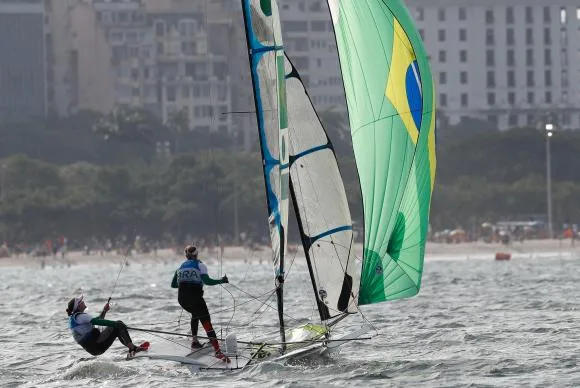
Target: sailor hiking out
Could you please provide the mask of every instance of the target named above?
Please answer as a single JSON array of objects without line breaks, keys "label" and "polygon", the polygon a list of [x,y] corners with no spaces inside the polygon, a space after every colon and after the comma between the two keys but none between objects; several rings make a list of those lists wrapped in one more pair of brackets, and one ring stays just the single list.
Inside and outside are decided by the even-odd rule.
[{"label": "sailor hiking out", "polygon": [[[98,317],[94,318],[86,312],[86,305],[82,296],[71,299],[68,303],[66,311],[69,317],[69,327],[72,333],[74,340],[89,353],[94,356],[101,355],[109,349],[117,337],[121,343],[129,349],[129,356],[133,356],[137,352],[145,350],[149,347],[149,343],[145,342],[139,346],[134,345],[128,332],[127,327],[122,321],[114,321],[103,319],[110,308],[109,303],[106,303],[102,311]],[[94,326],[106,326],[102,331]]]}]

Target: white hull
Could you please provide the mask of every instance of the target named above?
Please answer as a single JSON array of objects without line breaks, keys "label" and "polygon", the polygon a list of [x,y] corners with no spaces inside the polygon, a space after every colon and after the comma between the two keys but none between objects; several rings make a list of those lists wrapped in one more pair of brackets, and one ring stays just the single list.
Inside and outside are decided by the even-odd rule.
[{"label": "white hull", "polygon": [[[186,365],[195,371],[206,370],[237,370],[242,369],[249,365],[266,361],[277,362],[297,359],[310,356],[323,355],[337,350],[342,345],[357,338],[366,333],[366,328],[358,330],[328,341],[321,335],[312,335],[294,344],[288,344],[286,353],[280,355],[278,346],[274,344],[268,345],[255,344],[251,345],[238,344],[237,352],[230,354],[224,352],[230,360],[229,364],[215,357],[214,348],[207,342],[202,349],[193,350],[189,349],[190,339],[173,340],[172,342],[162,342],[152,345],[148,351],[138,353],[130,359],[139,359],[148,358],[154,360],[162,360],[176,362]],[[225,349],[225,345],[221,342],[221,348]],[[303,333],[306,331],[298,329],[294,329]],[[289,336],[292,337],[292,331],[288,331]]]}]

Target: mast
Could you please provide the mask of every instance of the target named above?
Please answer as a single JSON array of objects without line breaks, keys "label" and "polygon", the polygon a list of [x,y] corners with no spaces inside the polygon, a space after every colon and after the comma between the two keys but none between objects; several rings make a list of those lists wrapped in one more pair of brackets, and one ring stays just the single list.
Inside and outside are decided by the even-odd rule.
[{"label": "mast", "polygon": [[284,58],[277,4],[275,0],[241,0],[244,23],[258,128],[268,209],[268,220],[272,244],[280,334],[283,353],[285,349],[285,327],[283,313],[284,258],[286,249],[286,239],[288,215],[289,169],[287,146],[288,138],[288,121],[286,107],[286,93],[284,71]]}]

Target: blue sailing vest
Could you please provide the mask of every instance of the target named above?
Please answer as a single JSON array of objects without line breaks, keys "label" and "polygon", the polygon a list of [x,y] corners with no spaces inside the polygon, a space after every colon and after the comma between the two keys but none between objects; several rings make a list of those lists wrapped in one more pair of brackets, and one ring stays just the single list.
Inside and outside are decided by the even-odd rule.
[{"label": "blue sailing vest", "polygon": [[201,275],[207,274],[207,267],[202,263],[198,260],[186,260],[179,268],[177,271],[177,282],[179,286],[183,284],[203,286]]},{"label": "blue sailing vest", "polygon": [[94,327],[90,322],[92,318],[89,314],[77,312],[69,317],[69,327],[76,342],[82,345],[88,338],[92,332]]}]

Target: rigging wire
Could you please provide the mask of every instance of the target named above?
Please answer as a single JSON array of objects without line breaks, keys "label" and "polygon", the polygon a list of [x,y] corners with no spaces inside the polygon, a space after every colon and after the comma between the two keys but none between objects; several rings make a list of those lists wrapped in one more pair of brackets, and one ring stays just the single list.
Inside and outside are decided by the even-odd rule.
[{"label": "rigging wire", "polygon": [[[226,326],[226,333],[230,332],[229,331],[230,325],[235,315],[236,307],[236,300],[233,294],[222,284],[220,284],[220,295],[221,293],[221,289],[223,289],[227,292],[229,293],[232,298],[233,303],[232,314]],[[223,337],[223,335],[220,329],[220,333]]]},{"label": "rigging wire", "polygon": [[[239,291],[251,297],[251,298],[258,299],[249,293],[238,287],[233,284],[229,284],[238,290]],[[285,316],[295,321],[300,321],[300,319],[294,317],[284,312],[284,316]],[[273,310],[277,311],[277,307],[271,305],[267,303],[263,304]],[[275,289],[271,292],[275,292],[277,290]]]},{"label": "rigging wire", "polygon": [[107,302],[107,304],[109,304],[116,289],[120,276],[128,261],[128,257],[129,251],[127,249],[123,257],[123,261],[122,263],[114,284]]},{"label": "rigging wire", "polygon": [[[286,342],[248,341],[238,340],[237,343],[245,345],[263,345],[261,344],[270,345],[289,344],[293,344],[312,343],[310,344],[319,343],[342,342],[358,341],[363,340],[368,340],[373,339],[370,337],[358,337],[360,338],[348,339],[337,339],[333,340],[331,339],[309,340],[295,341]],[[138,331],[145,332],[153,334],[162,334],[178,336],[185,337],[192,337],[192,335],[188,334],[173,332],[133,327],[127,327],[128,330]],[[201,336],[198,335],[197,338],[210,340],[214,338]],[[173,342],[180,345],[189,349],[189,347],[185,345]],[[160,336],[158,337],[174,342],[170,340]],[[218,340],[223,340],[223,338],[218,338]]]}]

